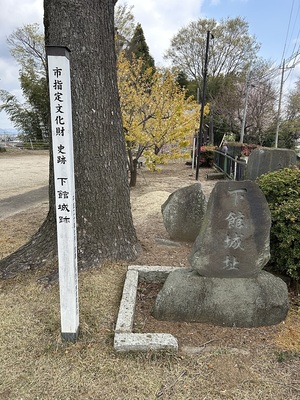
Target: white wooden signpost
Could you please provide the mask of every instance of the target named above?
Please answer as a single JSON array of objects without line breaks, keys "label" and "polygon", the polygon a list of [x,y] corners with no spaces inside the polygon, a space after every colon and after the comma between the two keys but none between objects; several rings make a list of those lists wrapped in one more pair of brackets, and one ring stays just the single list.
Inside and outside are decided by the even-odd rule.
[{"label": "white wooden signpost", "polygon": [[48,46],[46,48],[48,63],[49,89],[50,95],[51,121],[55,190],[57,229],[60,297],[61,329],[62,337],[66,340],[75,341],[78,335],[79,328],[78,283],[77,252],[76,221],[73,144],[71,92],[70,75],[69,50],[66,47]]}]

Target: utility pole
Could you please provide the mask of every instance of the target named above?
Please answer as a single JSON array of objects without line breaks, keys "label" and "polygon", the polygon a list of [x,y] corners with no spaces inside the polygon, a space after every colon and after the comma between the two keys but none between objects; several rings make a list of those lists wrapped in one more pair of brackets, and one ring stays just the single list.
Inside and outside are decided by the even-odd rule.
[{"label": "utility pole", "polygon": [[282,98],[283,86],[284,80],[285,64],[285,60],[283,60],[282,69],[281,80],[280,87],[279,100],[277,116],[277,120],[275,138],[275,148],[279,147],[278,146],[278,139],[280,122],[281,106]]},{"label": "utility pole", "polygon": [[246,88],[245,103],[242,123],[240,135],[240,143],[243,144],[245,127],[246,122],[246,118],[248,105],[248,101],[251,84],[250,83],[250,79],[251,71],[249,70],[247,74],[246,81]]},{"label": "utility pole", "polygon": [[207,31],[206,45],[205,60],[203,75],[203,82],[202,95],[201,102],[200,119],[200,123],[198,135],[197,152],[196,176],[196,180],[198,180],[199,176],[200,160],[200,154],[202,137],[203,121],[204,117],[205,97],[206,93],[207,73],[208,60],[209,40],[211,35],[213,39],[213,37],[210,33],[210,31]]}]

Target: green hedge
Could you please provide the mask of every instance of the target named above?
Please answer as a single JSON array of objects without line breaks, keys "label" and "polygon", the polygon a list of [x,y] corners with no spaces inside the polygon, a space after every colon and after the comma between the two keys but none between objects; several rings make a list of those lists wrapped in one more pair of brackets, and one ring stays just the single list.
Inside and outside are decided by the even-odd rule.
[{"label": "green hedge", "polygon": [[296,168],[286,168],[281,170],[268,173],[263,175],[257,179],[258,184],[265,195],[268,202],[272,218],[272,223],[270,236],[271,259],[269,264],[271,271],[286,275],[299,282],[300,278],[300,170]]}]

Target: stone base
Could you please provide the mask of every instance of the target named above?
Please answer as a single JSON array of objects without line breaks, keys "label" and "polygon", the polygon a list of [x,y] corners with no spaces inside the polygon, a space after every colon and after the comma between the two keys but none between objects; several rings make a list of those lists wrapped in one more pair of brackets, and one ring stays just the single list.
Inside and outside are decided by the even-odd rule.
[{"label": "stone base", "polygon": [[224,278],[204,277],[191,270],[178,270],[171,272],[157,298],[154,310],[154,317],[159,320],[209,323],[222,326],[253,327],[266,326],[277,324],[284,320],[288,311],[288,292],[286,284],[280,279],[267,272],[263,271],[255,277],[249,278]]}]

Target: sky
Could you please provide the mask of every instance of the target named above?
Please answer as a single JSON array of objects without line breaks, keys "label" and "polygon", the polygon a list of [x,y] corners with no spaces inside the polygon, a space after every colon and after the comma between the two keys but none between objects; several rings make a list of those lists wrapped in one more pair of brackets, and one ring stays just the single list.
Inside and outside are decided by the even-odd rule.
[{"label": "sky", "polygon": [[[282,60],[287,59],[299,49],[300,39],[300,0],[239,0],[134,0],[119,0],[116,5],[126,3],[133,8],[136,23],[141,23],[150,52],[154,58],[157,66],[166,65],[163,55],[170,45],[170,40],[179,30],[190,22],[202,18],[213,18],[218,21],[222,19],[240,17],[244,18],[249,26],[249,34],[254,35],[261,46],[259,55],[265,59],[273,61],[276,66],[282,65]],[[19,67],[9,53],[6,40],[9,35],[16,29],[24,25],[34,23],[43,24],[43,0],[11,0],[2,2],[0,18],[0,89],[7,90],[21,99],[21,93],[18,78]],[[284,91],[291,89],[294,81],[300,77],[300,62],[295,68],[287,69],[285,78]],[[4,112],[0,112],[0,133],[13,129],[12,125]],[[278,81],[280,85],[280,69]]]}]

